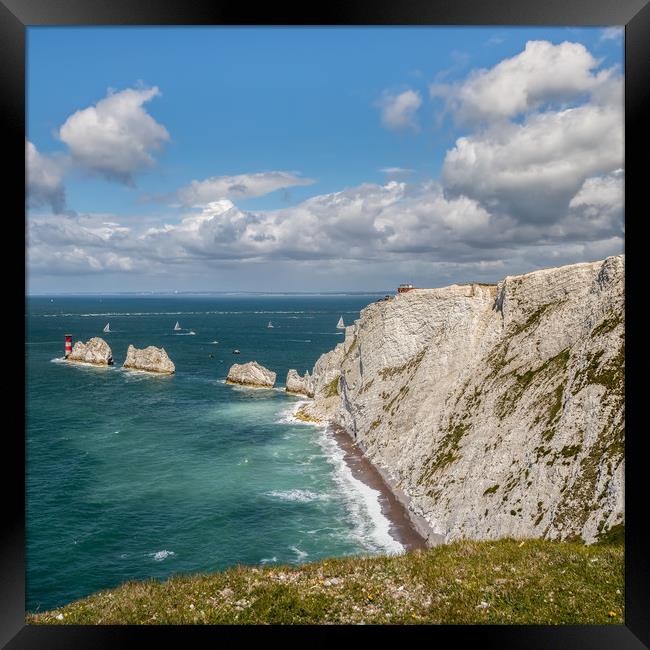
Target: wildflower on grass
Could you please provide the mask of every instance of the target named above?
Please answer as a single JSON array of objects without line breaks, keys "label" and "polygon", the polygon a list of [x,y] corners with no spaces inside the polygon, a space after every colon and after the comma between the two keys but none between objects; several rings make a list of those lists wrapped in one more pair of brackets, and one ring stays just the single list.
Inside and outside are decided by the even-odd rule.
[{"label": "wildflower on grass", "polygon": [[611,617],[616,617],[617,615],[617,613],[613,611],[610,610],[608,613],[608,616]]}]

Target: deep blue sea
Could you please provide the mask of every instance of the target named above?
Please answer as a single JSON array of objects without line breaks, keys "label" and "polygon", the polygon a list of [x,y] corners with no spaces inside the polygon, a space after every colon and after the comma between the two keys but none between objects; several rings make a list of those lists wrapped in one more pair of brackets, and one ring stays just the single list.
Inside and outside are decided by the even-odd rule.
[{"label": "deep blue sea", "polygon": [[[326,557],[401,551],[401,545],[391,538],[375,491],[353,478],[341,451],[325,428],[297,423],[290,416],[299,399],[282,391],[288,368],[310,371],[319,356],[344,338],[335,326],[340,315],[349,325],[377,295],[297,296],[103,296],[30,297],[27,302],[26,521],[26,610],[51,609],[101,589],[114,587],[129,579],[162,578],[179,573],[214,572],[237,564],[256,565],[309,562]],[[116,365],[106,369],[61,363],[66,332],[76,341],[100,336],[110,344]],[[154,376],[120,369],[129,344],[163,346],[177,367],[175,376]],[[255,360],[279,375],[275,390],[236,388],[223,382],[231,364]],[[110,321],[111,334],[101,332]],[[177,320],[183,329],[173,332]]]}]

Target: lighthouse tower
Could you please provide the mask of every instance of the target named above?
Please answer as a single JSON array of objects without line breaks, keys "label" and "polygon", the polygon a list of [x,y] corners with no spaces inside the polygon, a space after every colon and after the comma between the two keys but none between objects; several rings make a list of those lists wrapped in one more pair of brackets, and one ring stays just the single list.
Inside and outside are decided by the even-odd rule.
[{"label": "lighthouse tower", "polygon": [[65,334],[65,358],[68,358],[72,351],[72,335],[68,334]]}]

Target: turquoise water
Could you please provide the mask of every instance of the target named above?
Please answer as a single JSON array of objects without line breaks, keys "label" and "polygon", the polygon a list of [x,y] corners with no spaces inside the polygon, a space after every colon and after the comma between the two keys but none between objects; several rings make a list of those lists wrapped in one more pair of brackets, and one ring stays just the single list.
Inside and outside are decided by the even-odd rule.
[{"label": "turquoise water", "polygon": [[[282,392],[287,369],[310,370],[318,356],[344,338],[334,329],[340,314],[349,325],[376,295],[358,296],[175,296],[31,297],[28,301],[26,450],[26,533],[27,543],[26,608],[30,611],[49,609],[130,579],[164,578],[177,573],[213,572],[238,564],[301,563],[329,556],[400,551],[400,545],[391,538],[375,492],[353,478],[327,429],[294,422],[290,415],[299,400]],[[120,370],[128,344],[164,346],[176,366],[176,374],[167,378]],[[66,332],[76,341],[101,336],[111,345],[115,367],[97,368],[61,363]],[[223,382],[231,364],[255,360],[279,374],[275,390],[257,390],[229,386]],[[178,319],[183,330],[175,334],[172,329]],[[102,334],[106,321],[114,332]]]}]

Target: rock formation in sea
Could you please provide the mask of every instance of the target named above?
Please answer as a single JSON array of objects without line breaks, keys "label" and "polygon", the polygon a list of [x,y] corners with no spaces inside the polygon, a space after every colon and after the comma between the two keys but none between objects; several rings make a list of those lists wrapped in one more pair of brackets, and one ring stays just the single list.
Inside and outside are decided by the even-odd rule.
[{"label": "rock formation in sea", "polygon": [[298,413],[304,419],[332,420],[345,428],[366,454],[409,499],[411,512],[426,519],[432,531],[448,542],[457,538],[492,539],[506,536],[563,539],[579,537],[589,544],[624,519],[624,255],[590,263],[583,263],[507,277],[496,285],[474,284],[433,289],[417,289],[365,307],[354,325],[346,328],[345,340],[316,361],[312,375],[315,398]]},{"label": "rock formation in sea", "polygon": [[285,391],[295,394],[301,394],[310,397],[314,396],[313,382],[308,371],[307,370],[302,378],[295,369],[290,369],[287,374]]},{"label": "rock formation in sea", "polygon": [[138,349],[129,344],[126,358],[123,364],[124,368],[144,371],[158,373],[170,374],[175,372],[175,366],[164,349],[153,346],[149,346],[143,349]]},{"label": "rock formation in sea", "polygon": [[266,387],[270,388],[274,386],[276,378],[276,373],[265,368],[255,361],[253,361],[243,364],[233,364],[230,368],[226,379],[226,383],[243,385],[257,387]]},{"label": "rock formation in sea", "polygon": [[110,347],[101,337],[93,337],[86,343],[79,341],[75,342],[71,354],[67,357],[67,361],[93,364],[98,365],[112,365],[113,361],[112,352]]}]

